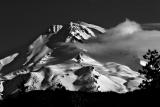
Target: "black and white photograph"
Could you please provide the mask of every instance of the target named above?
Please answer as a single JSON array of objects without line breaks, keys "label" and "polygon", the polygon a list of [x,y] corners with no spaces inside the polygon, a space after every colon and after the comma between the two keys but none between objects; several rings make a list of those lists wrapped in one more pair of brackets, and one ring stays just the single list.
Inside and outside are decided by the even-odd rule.
[{"label": "black and white photograph", "polygon": [[31,0],[15,0],[9,1],[5,0],[0,2],[0,107],[21,107],[25,106],[30,107],[37,107],[41,106],[46,107],[122,107],[139,106],[144,107],[149,104],[152,107],[159,105],[160,87],[160,1],[156,0]]}]

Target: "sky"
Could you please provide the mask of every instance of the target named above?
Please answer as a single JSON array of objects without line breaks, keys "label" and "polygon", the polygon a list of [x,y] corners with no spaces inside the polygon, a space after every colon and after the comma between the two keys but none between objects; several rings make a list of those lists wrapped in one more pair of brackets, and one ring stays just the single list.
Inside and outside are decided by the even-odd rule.
[{"label": "sky", "polygon": [[0,58],[9,55],[30,44],[42,33],[47,29],[49,25],[54,24],[62,24],[66,23],[70,21],[76,21],[78,20],[108,28],[112,27],[122,22],[127,18],[134,20],[139,23],[149,23],[156,22],[154,23],[160,22],[160,15],[158,10],[160,10],[160,2],[152,0],[152,3],[145,0],[135,0],[131,1],[127,0],[90,0],[46,0],[29,1],[15,0],[13,1],[4,1],[0,3],[0,54]]}]

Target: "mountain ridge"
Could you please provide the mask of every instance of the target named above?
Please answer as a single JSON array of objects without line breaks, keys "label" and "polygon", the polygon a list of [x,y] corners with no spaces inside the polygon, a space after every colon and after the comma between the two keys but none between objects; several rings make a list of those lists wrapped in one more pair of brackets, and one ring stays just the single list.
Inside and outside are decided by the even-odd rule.
[{"label": "mountain ridge", "polygon": [[[21,91],[21,87],[25,87],[25,92],[36,90],[45,90],[49,88],[53,90],[63,87],[67,90],[74,91],[85,91],[89,92],[92,91],[94,92],[99,91],[104,92],[113,91],[119,93],[124,93],[139,89],[138,86],[144,78],[137,72],[132,70],[124,65],[118,64],[114,62],[109,62],[104,64],[95,60],[86,54],[88,50],[77,48],[73,43],[82,43],[87,40],[91,38],[96,38],[96,34],[91,30],[93,29],[98,30],[96,31],[103,33],[107,31],[105,29],[95,25],[82,22],[75,23],[70,21],[70,23],[65,25],[66,26],[60,25],[52,25],[46,33],[39,36],[29,47],[27,53],[22,53],[14,54],[1,60],[1,68],[3,72],[3,66],[4,66],[10,63],[11,64],[14,59],[19,57],[19,54],[26,54],[27,57],[25,57],[26,61],[24,61],[20,68],[14,71],[10,71],[10,72],[6,74],[1,71],[0,80],[1,84],[0,86],[2,97],[4,94],[9,95]],[[17,86],[15,85],[13,90],[8,89],[8,92],[4,89],[9,87],[6,82],[12,83],[13,80],[20,76],[28,75],[26,74],[30,74],[29,78],[22,80]],[[7,85],[4,88],[3,84]],[[13,81],[13,86],[15,83]]]}]

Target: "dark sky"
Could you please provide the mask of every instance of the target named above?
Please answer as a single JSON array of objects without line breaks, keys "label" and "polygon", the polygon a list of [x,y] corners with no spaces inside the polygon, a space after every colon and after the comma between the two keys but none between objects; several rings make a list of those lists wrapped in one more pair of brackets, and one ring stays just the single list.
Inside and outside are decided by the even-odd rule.
[{"label": "dark sky", "polygon": [[9,1],[5,0],[5,2],[1,1],[0,6],[0,58],[7,55],[12,53],[16,48],[20,50],[23,46],[27,46],[29,44],[43,32],[45,31],[47,27],[51,24],[63,24],[69,21],[80,20],[90,23],[96,24],[107,28],[111,27],[123,21],[127,18],[134,20],[140,23],[155,22],[160,22],[160,12],[157,10],[160,10],[160,3],[153,0],[150,2],[146,2],[149,0],[125,0],[127,1],[121,0],[66,0],[49,0],[51,1],[43,0],[44,1],[36,0],[31,1],[27,0],[26,1],[20,0]]}]

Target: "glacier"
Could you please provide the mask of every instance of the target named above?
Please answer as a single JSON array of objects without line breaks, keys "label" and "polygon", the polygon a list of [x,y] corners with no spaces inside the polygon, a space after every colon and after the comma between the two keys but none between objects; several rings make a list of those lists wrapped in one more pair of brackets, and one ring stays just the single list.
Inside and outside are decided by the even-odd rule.
[{"label": "glacier", "polygon": [[[54,90],[64,87],[66,90],[73,91],[100,92],[107,92],[111,91],[119,93],[124,93],[133,91],[139,89],[139,84],[145,79],[138,72],[133,70],[129,67],[125,65],[115,62],[109,62],[103,63],[95,59],[87,54],[87,49],[76,47],[75,43],[82,44],[88,40],[93,38],[94,39],[99,35],[92,30],[96,30],[100,34],[107,32],[107,29],[101,27],[93,24],[89,24],[85,22],[70,22],[69,24],[63,25],[53,25],[43,34],[38,37],[28,48],[28,53],[21,53],[16,52],[12,55],[0,60],[0,95],[1,99],[7,95],[11,95],[17,92],[22,91],[28,92],[35,90],[45,90],[49,89]],[[1,72],[4,66],[7,66],[7,64],[12,64],[15,58],[19,58],[20,54],[25,54],[27,55],[26,59],[21,66],[21,68],[10,72],[6,74]],[[16,78],[19,78],[19,76],[24,76],[25,78],[27,74],[29,77],[23,80],[19,80],[15,81]],[[137,30],[134,27],[134,31],[131,31],[131,29],[127,28],[128,34],[133,32]],[[6,83],[9,82],[14,86],[13,90],[12,87]],[[144,65],[144,62],[139,64]],[[15,83],[17,82],[23,82],[21,83]],[[123,31],[126,29],[122,29]]]}]

